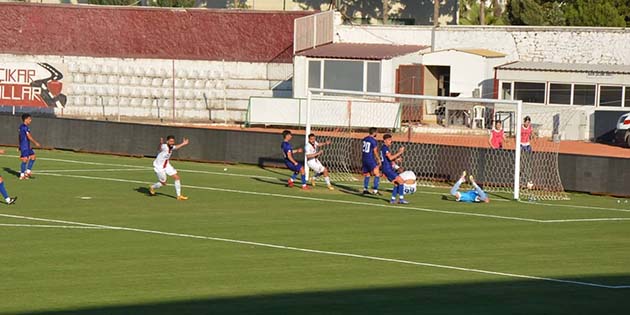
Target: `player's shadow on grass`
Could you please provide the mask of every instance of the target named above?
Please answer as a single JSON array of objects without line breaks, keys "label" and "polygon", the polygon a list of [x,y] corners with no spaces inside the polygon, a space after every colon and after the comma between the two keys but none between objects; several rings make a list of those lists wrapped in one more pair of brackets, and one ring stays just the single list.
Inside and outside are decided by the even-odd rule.
[{"label": "player's shadow on grass", "polygon": [[[135,190],[135,191],[148,197],[153,197],[155,196],[151,196],[150,193],[149,189],[146,187],[138,187],[133,189]],[[156,195],[163,196],[171,198],[176,199],[176,197],[171,195],[165,194],[160,192],[156,192]]]},{"label": "player's shadow on grass", "polygon": [[[270,184],[282,186],[287,186],[287,181],[279,178],[274,180],[274,179],[263,178],[257,177],[252,177],[254,180],[265,183]],[[299,184],[299,180],[295,182],[297,183],[295,184]]]},{"label": "player's shadow on grass", "polygon": [[338,183],[333,183],[332,185],[337,188],[337,190],[343,193],[359,196],[371,199],[383,200],[382,196],[369,194],[363,194],[363,190],[358,188]]},{"label": "player's shadow on grass", "polygon": [[284,168],[265,167],[264,165],[259,165],[259,168],[265,171],[279,175],[283,176],[284,177],[290,176],[290,174],[287,174],[288,169]]},{"label": "player's shadow on grass", "polygon": [[19,172],[7,167],[3,167],[4,171],[8,173],[17,177],[20,177],[20,172]]}]

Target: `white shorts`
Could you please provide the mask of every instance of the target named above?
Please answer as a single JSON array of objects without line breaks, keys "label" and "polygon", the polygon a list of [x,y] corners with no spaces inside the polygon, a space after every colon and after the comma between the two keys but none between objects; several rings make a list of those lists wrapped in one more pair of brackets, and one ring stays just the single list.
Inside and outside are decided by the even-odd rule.
[{"label": "white shorts", "polygon": [[404,193],[407,194],[412,194],[416,192],[417,188],[417,184],[414,182],[413,184],[409,184],[405,183],[404,186]]},{"label": "white shorts", "polygon": [[325,168],[318,159],[312,159],[307,161],[307,164],[311,170],[312,170],[316,173],[323,173]]},{"label": "white shorts", "polygon": [[177,170],[173,168],[171,164],[169,163],[164,167],[155,167],[154,165],[154,170],[157,176],[159,181],[163,183],[167,181],[167,175],[170,176],[177,174]]}]

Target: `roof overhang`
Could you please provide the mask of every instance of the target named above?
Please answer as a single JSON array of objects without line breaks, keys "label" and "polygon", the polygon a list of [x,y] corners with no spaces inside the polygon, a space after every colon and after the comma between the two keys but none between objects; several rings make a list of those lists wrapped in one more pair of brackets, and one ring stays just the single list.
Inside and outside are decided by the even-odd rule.
[{"label": "roof overhang", "polygon": [[296,53],[296,56],[303,56],[313,58],[347,59],[364,60],[385,60],[414,53],[421,53],[429,49],[431,46],[421,45],[402,45],[380,44],[339,43],[333,43]]},{"label": "roof overhang", "polygon": [[564,72],[587,73],[598,73],[621,74],[630,74],[630,65],[620,65],[598,64],[588,64],[566,63],[558,63],[536,62],[517,61],[496,67],[497,70],[537,71],[546,72]]}]

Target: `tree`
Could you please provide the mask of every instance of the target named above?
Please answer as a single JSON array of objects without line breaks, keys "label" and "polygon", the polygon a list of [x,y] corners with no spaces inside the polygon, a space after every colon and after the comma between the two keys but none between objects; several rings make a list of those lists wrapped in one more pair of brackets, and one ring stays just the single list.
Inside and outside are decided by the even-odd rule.
[{"label": "tree", "polygon": [[493,8],[493,15],[497,18],[501,17],[503,13],[502,10],[500,3],[499,5],[499,0],[492,0],[492,4],[491,4]]},{"label": "tree", "polygon": [[[464,25],[502,25],[506,24],[503,16],[501,15],[497,17],[494,13],[493,15],[494,9],[492,4],[490,7],[483,7],[482,11],[481,2],[474,0],[462,0],[460,3],[459,20],[459,24]],[[481,23],[482,19],[482,12],[483,14],[483,23]]]},{"label": "tree", "polygon": [[389,12],[389,0],[383,0],[382,9],[383,13],[382,14],[383,20],[383,24],[387,24]]},{"label": "tree", "polygon": [[125,5],[127,6],[134,5],[138,2],[135,0],[89,0],[88,2],[89,4],[102,5]]},{"label": "tree", "polygon": [[485,20],[486,2],[486,0],[480,0],[479,17],[479,21],[480,25],[486,25]]},{"label": "tree", "polygon": [[149,6],[168,7],[194,7],[195,5],[195,0],[149,0],[148,3]]},{"label": "tree", "polygon": [[573,0],[568,3],[564,9],[567,25],[576,26],[597,26],[618,27],[622,27],[627,25],[625,20],[626,16],[622,15],[615,6],[616,3],[622,3],[621,1],[609,0]]},{"label": "tree", "polygon": [[540,14],[542,11],[542,6],[534,0],[510,0],[507,5],[508,21],[513,25],[545,25],[543,16]]},{"label": "tree", "polygon": [[440,1],[442,0],[433,0],[434,2],[433,21],[433,25],[435,26],[439,26],[440,7]]}]

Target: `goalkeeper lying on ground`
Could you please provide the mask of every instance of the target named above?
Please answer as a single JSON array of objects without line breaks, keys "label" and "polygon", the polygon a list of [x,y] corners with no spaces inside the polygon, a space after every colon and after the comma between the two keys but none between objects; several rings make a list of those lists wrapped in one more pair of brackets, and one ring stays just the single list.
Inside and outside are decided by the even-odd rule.
[{"label": "goalkeeper lying on ground", "polygon": [[470,175],[469,180],[474,189],[464,192],[458,192],[460,185],[466,181],[466,171],[464,171],[461,177],[454,185],[451,189],[450,194],[456,197],[456,201],[463,202],[484,202],[488,203],[490,200],[486,193],[480,188],[474,180],[474,176]]}]

